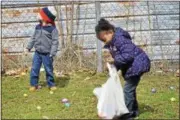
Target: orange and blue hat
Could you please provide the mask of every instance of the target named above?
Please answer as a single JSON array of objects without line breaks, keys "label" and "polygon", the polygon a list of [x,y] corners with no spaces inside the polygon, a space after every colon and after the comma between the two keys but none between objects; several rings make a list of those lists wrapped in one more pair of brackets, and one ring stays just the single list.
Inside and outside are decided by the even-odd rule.
[{"label": "orange and blue hat", "polygon": [[50,7],[45,7],[41,9],[40,10],[39,15],[38,13],[38,18],[41,20],[43,20],[54,25],[55,25],[55,20],[57,13],[54,7],[52,6],[48,6]]}]

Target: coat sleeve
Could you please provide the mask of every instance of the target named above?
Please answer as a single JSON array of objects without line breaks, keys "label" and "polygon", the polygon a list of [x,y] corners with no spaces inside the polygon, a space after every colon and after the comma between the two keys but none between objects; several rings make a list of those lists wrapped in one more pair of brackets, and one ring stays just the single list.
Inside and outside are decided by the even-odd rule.
[{"label": "coat sleeve", "polygon": [[128,32],[123,30],[123,36],[129,40],[133,40],[132,39],[130,35]]},{"label": "coat sleeve", "polygon": [[[125,65],[132,63],[134,59],[134,52],[135,46],[131,41],[126,38],[122,36],[118,39],[122,39],[120,40],[116,40],[119,42],[115,42],[115,47],[116,45],[117,51],[115,52],[114,63],[114,64],[121,67],[122,65],[127,64]],[[120,42],[121,41],[123,42]]]},{"label": "coat sleeve", "polygon": [[56,29],[55,28],[52,32],[52,44],[50,54],[50,56],[55,56],[58,50],[59,43],[58,38],[58,30]]},{"label": "coat sleeve", "polygon": [[26,47],[29,51],[30,50],[33,48],[35,41],[36,30],[35,30],[32,36],[28,42],[28,43]]}]

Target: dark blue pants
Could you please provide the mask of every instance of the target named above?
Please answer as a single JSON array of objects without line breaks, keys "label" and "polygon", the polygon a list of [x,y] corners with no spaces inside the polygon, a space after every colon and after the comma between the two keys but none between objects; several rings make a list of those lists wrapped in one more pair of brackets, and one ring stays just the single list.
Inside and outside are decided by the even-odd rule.
[{"label": "dark blue pants", "polygon": [[38,84],[39,74],[42,63],[43,63],[44,69],[45,67],[46,75],[47,83],[49,87],[51,87],[55,85],[54,83],[53,70],[53,58],[50,57],[49,54],[43,54],[36,52],[35,52],[33,57],[33,61],[32,66],[30,77],[30,85],[33,86],[37,86]]},{"label": "dark blue pants", "polygon": [[124,90],[125,102],[126,105],[130,113],[131,113],[136,116],[136,114],[137,116],[139,112],[138,109],[138,104],[136,96],[136,89],[140,80],[140,76],[135,76],[131,77],[125,80]]}]

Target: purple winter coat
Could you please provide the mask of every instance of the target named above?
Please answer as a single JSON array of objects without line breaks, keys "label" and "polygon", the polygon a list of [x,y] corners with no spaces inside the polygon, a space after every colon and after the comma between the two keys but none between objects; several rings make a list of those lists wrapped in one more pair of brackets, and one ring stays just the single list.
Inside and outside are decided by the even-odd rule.
[{"label": "purple winter coat", "polygon": [[131,37],[128,32],[127,32],[120,28],[115,28],[115,33],[111,42],[105,45],[104,48],[108,48],[110,50],[111,54],[115,61],[114,63],[117,69],[117,70],[121,69],[123,77],[126,79],[127,79],[132,76],[140,76],[144,73],[149,71],[150,69],[150,60],[147,55],[142,49],[138,47],[131,41]]}]

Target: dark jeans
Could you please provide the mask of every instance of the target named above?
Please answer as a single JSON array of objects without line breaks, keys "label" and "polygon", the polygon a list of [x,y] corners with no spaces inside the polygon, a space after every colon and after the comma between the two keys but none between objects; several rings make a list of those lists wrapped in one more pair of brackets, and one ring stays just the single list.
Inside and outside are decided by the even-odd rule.
[{"label": "dark jeans", "polygon": [[137,116],[139,112],[138,109],[138,104],[136,96],[136,89],[138,84],[140,80],[140,76],[132,76],[134,77],[130,77],[130,78],[125,80],[124,90],[125,102],[126,105],[130,113],[136,116],[136,114]]},{"label": "dark jeans", "polygon": [[53,70],[53,58],[50,57],[49,54],[43,54],[36,52],[34,54],[32,66],[30,77],[30,85],[33,86],[37,86],[38,84],[39,74],[42,63],[43,63],[44,69],[45,67],[46,75],[47,83],[49,87],[51,87],[55,85],[54,83]]}]

